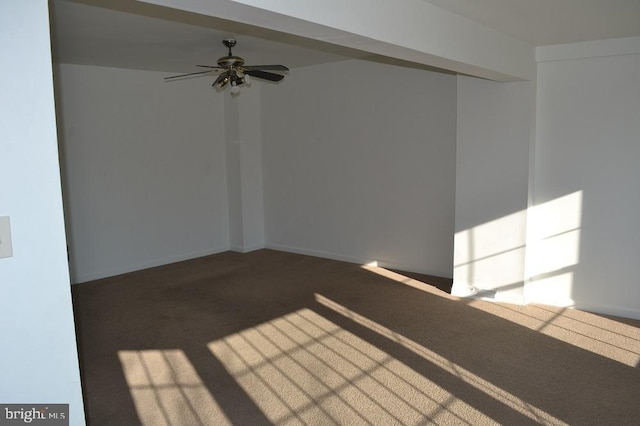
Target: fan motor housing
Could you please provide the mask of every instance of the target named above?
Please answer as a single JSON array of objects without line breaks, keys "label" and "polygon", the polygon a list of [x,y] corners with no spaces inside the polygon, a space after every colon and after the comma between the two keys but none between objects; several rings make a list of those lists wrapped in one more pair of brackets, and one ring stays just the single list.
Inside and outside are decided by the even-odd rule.
[{"label": "fan motor housing", "polygon": [[218,59],[217,63],[220,67],[227,68],[236,68],[242,66],[244,63],[244,59],[241,58],[236,56],[227,56],[219,59]]}]

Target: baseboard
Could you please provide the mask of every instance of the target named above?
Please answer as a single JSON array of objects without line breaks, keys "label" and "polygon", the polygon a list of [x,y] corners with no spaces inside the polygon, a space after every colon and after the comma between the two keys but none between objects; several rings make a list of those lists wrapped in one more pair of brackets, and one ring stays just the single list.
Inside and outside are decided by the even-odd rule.
[{"label": "baseboard", "polygon": [[413,265],[406,264],[392,261],[377,259],[370,259],[336,253],[290,246],[277,244],[267,244],[247,247],[233,246],[226,246],[204,251],[198,251],[132,264],[120,267],[87,274],[79,274],[72,277],[72,284],[79,284],[104,278],[145,269],[200,257],[215,254],[229,250],[242,253],[246,253],[265,248],[274,250],[294,253],[329,259],[362,265],[374,263],[383,268],[451,278],[440,271],[433,271],[417,268]]},{"label": "baseboard", "polygon": [[413,265],[380,259],[371,259],[318,250],[290,246],[286,245],[267,243],[265,248],[280,251],[288,252],[305,255],[352,263],[362,265],[375,263],[375,265],[386,269],[398,270],[447,278],[452,278],[451,273],[446,274],[441,271],[428,270],[417,268]]},{"label": "baseboard", "polygon": [[239,246],[233,245],[229,247],[229,250],[232,251],[242,253],[247,253],[258,250],[266,248],[264,244],[257,244],[259,245],[247,246]]},{"label": "baseboard", "polygon": [[296,247],[285,245],[267,243],[265,248],[274,250],[299,254],[323,258],[357,264],[367,264],[375,261],[370,259],[369,260],[351,256],[316,250]]},{"label": "baseboard", "polygon": [[618,306],[586,303],[576,302],[572,308],[593,313],[626,318],[635,319],[640,320],[640,310],[627,308]]},{"label": "baseboard", "polygon": [[507,291],[500,291],[500,289],[483,289],[475,287],[465,283],[457,283],[454,281],[452,288],[451,294],[456,297],[463,299],[476,299],[493,302],[498,302],[518,305],[522,305],[526,304],[524,296],[520,294],[512,294]]},{"label": "baseboard", "polygon": [[81,284],[87,282],[109,277],[168,264],[224,252],[231,249],[227,246],[201,251],[196,251],[184,254],[175,255],[166,257],[128,265],[120,267],[102,271],[84,274],[72,275],[72,284]]},{"label": "baseboard", "polygon": [[484,297],[483,295],[487,290],[474,289],[467,284],[454,282],[452,291],[452,295],[463,299],[478,299],[487,301],[502,302],[520,305],[536,304],[553,306],[579,310],[593,313],[640,320],[640,311],[635,309],[609,305],[579,302],[568,299],[561,299],[527,298],[523,295],[514,295],[502,294],[498,291],[493,297]]}]

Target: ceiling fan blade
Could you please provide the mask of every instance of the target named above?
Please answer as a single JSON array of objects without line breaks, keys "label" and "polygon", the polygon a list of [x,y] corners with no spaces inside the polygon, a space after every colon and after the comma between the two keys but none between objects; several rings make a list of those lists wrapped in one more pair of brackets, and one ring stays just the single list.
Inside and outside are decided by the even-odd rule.
[{"label": "ceiling fan blade", "polygon": [[276,82],[282,80],[285,76],[277,74],[258,70],[246,70],[245,73],[253,77],[267,80]]},{"label": "ceiling fan blade", "polygon": [[216,70],[221,70],[226,69],[218,66],[216,66],[200,65],[196,65],[196,67],[208,68]]},{"label": "ceiling fan blade", "polygon": [[251,65],[247,66],[242,67],[246,70],[263,70],[282,71],[290,71],[288,70],[290,69],[283,65]]},{"label": "ceiling fan blade", "polygon": [[164,80],[167,80],[179,78],[196,75],[200,74],[204,74],[213,72],[213,70],[210,70],[206,71],[196,72],[184,74],[166,77],[165,76]]}]

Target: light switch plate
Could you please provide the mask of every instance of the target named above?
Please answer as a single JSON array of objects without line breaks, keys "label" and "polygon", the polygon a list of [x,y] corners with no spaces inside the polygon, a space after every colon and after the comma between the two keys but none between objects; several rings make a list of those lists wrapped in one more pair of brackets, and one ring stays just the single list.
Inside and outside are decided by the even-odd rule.
[{"label": "light switch plate", "polygon": [[11,238],[10,221],[8,216],[0,217],[0,258],[12,257],[13,255]]}]

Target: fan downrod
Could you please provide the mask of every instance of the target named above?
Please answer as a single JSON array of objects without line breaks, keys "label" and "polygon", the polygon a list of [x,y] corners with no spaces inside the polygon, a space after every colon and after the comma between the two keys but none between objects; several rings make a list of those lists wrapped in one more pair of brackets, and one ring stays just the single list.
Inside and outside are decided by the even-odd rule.
[{"label": "fan downrod", "polygon": [[229,49],[229,53],[228,56],[232,56],[232,54],[231,50],[236,44],[237,43],[235,39],[225,39],[221,42]]}]

